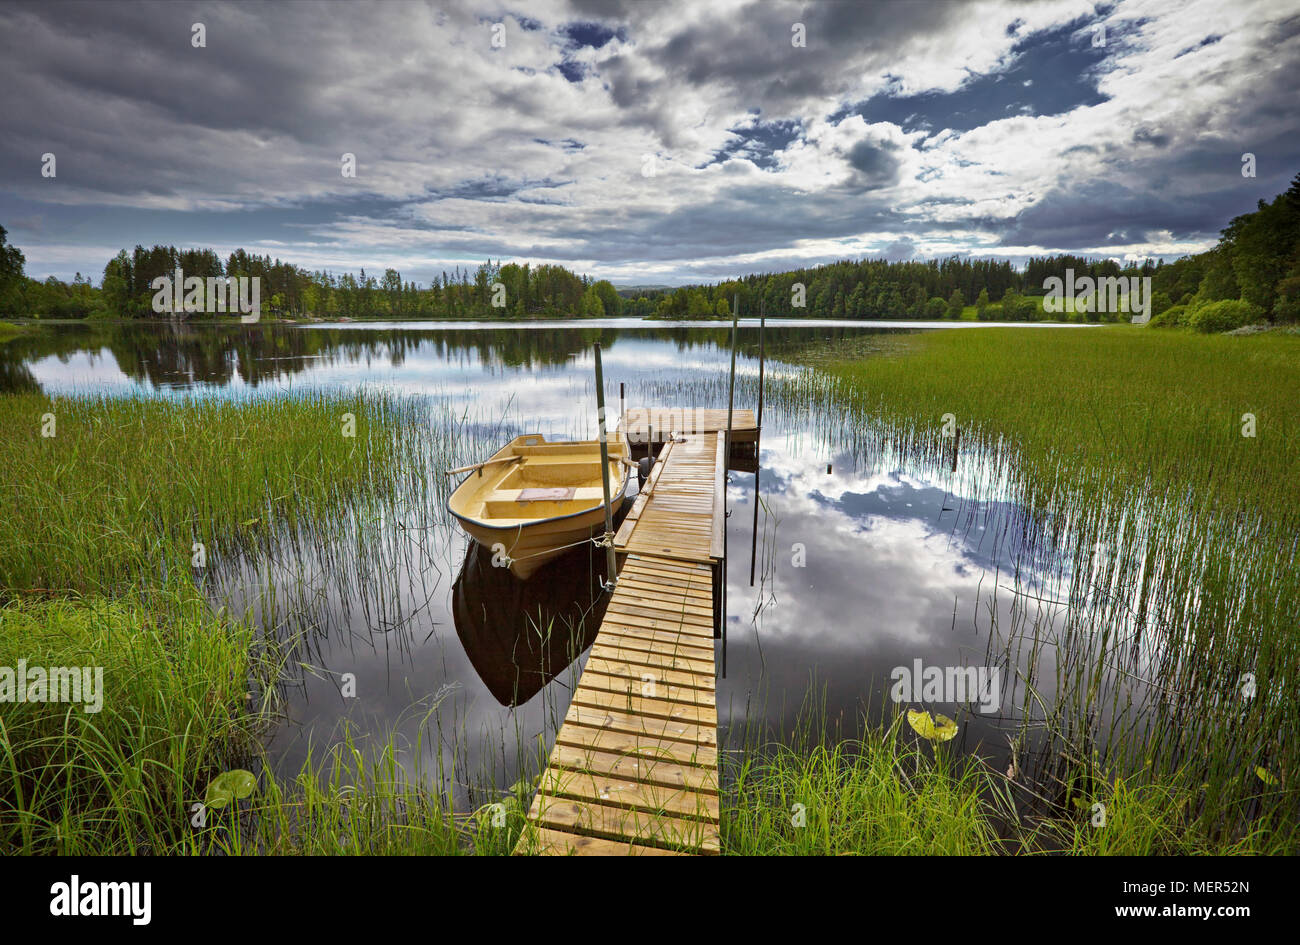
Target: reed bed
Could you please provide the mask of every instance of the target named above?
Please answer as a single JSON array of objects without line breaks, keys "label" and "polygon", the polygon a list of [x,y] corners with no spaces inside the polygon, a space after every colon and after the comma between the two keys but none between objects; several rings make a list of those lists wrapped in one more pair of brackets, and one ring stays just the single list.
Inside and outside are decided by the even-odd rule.
[{"label": "reed bed", "polygon": [[[1300,561],[1300,509],[1294,474],[1300,454],[1300,432],[1289,415],[1300,380],[1300,339],[1156,336],[1126,326],[1095,330],[987,329],[902,336],[892,354],[858,359],[852,351],[808,353],[819,369],[777,379],[767,394],[774,410],[799,417],[824,442],[871,466],[887,457],[947,486],[1017,549],[1012,625],[990,627],[989,660],[1017,667],[1009,684],[1024,762],[1017,787],[1040,817],[1068,821],[1080,801],[1161,797],[1180,810],[1180,822],[1206,848],[1300,850],[1300,751],[1289,734],[1300,730],[1300,709],[1291,695],[1300,685]],[[1025,573],[1052,572],[1063,590],[1062,599],[1044,602],[1022,583]],[[943,414],[954,415],[961,440],[943,435]],[[1242,436],[1246,413],[1255,415],[1255,436]],[[948,468],[959,442],[958,472]]]},{"label": "reed bed", "polygon": [[189,571],[199,542],[207,563],[238,555],[265,543],[265,538],[312,515],[323,521],[328,510],[357,496],[385,496],[413,486],[409,439],[399,436],[413,408],[410,403],[364,394],[344,398],[308,394],[278,399],[165,399],[15,395],[0,398],[0,552],[0,593],[110,592],[144,584],[159,584],[176,571]]}]

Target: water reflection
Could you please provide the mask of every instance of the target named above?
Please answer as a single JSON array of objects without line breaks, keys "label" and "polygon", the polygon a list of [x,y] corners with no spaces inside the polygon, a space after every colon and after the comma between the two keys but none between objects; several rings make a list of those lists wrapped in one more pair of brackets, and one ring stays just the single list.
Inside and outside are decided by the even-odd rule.
[{"label": "water reflection", "polygon": [[601,589],[606,576],[605,556],[580,547],[545,565],[528,581],[517,580],[508,569],[492,565],[492,551],[472,541],[452,589],[452,607],[457,635],[481,681],[501,705],[511,707],[527,702],[590,646],[602,621],[609,596]]},{"label": "water reflection", "polygon": [[[298,384],[333,387],[355,382],[380,383],[403,389],[427,389],[442,382],[460,383],[479,375],[496,376],[566,367],[586,362],[593,343],[600,342],[615,360],[620,346],[629,363],[649,355],[642,368],[678,366],[684,354],[705,354],[730,344],[730,328],[723,326],[696,328],[636,323],[614,327],[608,323],[530,323],[527,329],[462,323],[407,325],[341,325],[148,323],[49,324],[27,331],[0,348],[0,391],[29,390],[34,382],[51,394],[76,390],[163,391],[197,388],[252,388]],[[811,336],[833,341],[868,331],[847,323],[818,323],[821,327],[768,327],[767,343],[776,348]],[[742,343],[756,347],[756,328],[742,328]]]}]

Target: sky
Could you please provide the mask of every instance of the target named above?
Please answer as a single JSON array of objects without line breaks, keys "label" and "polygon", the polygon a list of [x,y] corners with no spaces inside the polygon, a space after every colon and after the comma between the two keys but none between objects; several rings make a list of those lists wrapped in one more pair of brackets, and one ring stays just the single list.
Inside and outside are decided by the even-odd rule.
[{"label": "sky", "polygon": [[[310,2],[52,2],[0,4],[0,221],[26,256],[29,277],[89,275],[96,284],[117,250],[155,243],[253,252],[332,272],[395,268],[417,283],[489,259],[553,263],[621,285],[700,283],[851,258],[1026,257],[1061,252],[1120,259],[1169,258],[1210,248],[1229,219],[1284,190],[1300,166],[1300,0],[1200,0],[871,2],[516,0],[510,3]],[[1255,176],[1242,175],[1245,154],[1254,154]],[[355,156],[355,176],[344,174],[344,154]]]}]

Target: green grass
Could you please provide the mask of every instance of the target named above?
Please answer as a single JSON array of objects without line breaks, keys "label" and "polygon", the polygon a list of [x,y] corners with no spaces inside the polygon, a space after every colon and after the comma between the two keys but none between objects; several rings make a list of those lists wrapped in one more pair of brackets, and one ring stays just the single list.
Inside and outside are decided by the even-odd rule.
[{"label": "green grass", "polygon": [[321,752],[311,753],[298,774],[282,785],[264,774],[255,793],[232,808],[199,810],[213,777],[229,769],[271,770],[258,738],[273,713],[267,696],[250,693],[249,679],[274,679],[276,667],[255,654],[252,629],[210,611],[203,600],[156,591],[146,596],[109,600],[94,598],[12,603],[0,611],[0,666],[15,667],[21,658],[33,667],[103,667],[102,705],[89,713],[79,703],[27,702],[6,705],[0,720],[0,851],[10,854],[109,855],[264,854],[287,855],[382,854],[442,854],[469,851],[504,852],[523,826],[516,811],[507,830],[483,830],[478,819],[453,816],[437,793],[426,788],[418,766],[409,773],[398,760],[422,752],[400,750],[392,736],[367,758],[349,731]]},{"label": "green grass", "polygon": [[1176,778],[1156,782],[1145,776],[1091,780],[1092,791],[1047,816],[1023,816],[1012,796],[1020,789],[974,756],[958,756],[947,746],[926,744],[897,720],[883,729],[870,730],[863,740],[814,745],[800,743],[748,747],[731,767],[732,788],[725,794],[722,816],[724,852],[735,855],[1023,855],[1138,856],[1281,854],[1291,852],[1286,835],[1257,830],[1227,841],[1209,836],[1195,817],[1198,793]]},{"label": "green grass", "polygon": [[[60,399],[24,393],[0,398],[0,575],[0,594],[107,591],[160,582],[164,572],[188,571],[198,541],[210,563],[265,539],[279,526],[294,523],[316,511],[320,518],[346,496],[391,493],[403,476],[403,442],[393,435],[404,409],[400,402],[370,396],[224,400],[73,397]],[[355,417],[355,436],[345,436],[345,414]]]},{"label": "green grass", "polygon": [[902,745],[898,723],[884,730],[870,732],[863,741],[841,741],[828,745],[776,745],[747,749],[731,774],[734,786],[724,800],[723,843],[725,852],[736,855],[988,855],[1000,852],[985,798],[989,780],[974,758],[953,763],[942,746],[936,755],[927,747]]},{"label": "green grass", "polygon": [[[1039,613],[997,631],[1008,657],[1020,646],[1038,653],[1045,678],[1027,678],[1021,714],[1026,736],[1045,740],[1055,760],[1036,775],[1047,805],[1057,804],[1066,784],[1101,765],[1121,782],[1142,774],[1140,798],[1163,791],[1182,799],[1189,832],[1217,850],[1241,844],[1300,849],[1300,750],[1284,733],[1300,730],[1300,707],[1287,695],[1300,689],[1300,563],[1297,559],[1300,507],[1294,476],[1300,460],[1300,430],[1293,420],[1295,390],[1300,389],[1300,338],[1275,334],[1239,338],[1154,332],[1123,325],[1089,330],[994,328],[897,336],[862,359],[851,350],[811,349],[802,357],[820,368],[773,387],[770,402],[806,412],[810,401],[818,406],[811,425],[833,444],[866,457],[903,454],[960,495],[1005,498],[1027,509],[1023,538],[1032,550],[1065,562],[1069,611],[1063,624]],[[943,436],[944,414],[953,415],[961,440]],[[1255,417],[1255,437],[1242,436],[1245,413]],[[1256,678],[1257,694],[1242,695],[1246,673]],[[1099,753],[1102,760],[1087,770],[1074,760]],[[948,473],[955,441],[960,443],[958,472]]]},{"label": "green grass", "polygon": [[161,592],[109,600],[97,597],[12,603],[0,610],[0,666],[16,667],[21,659],[33,667],[102,667],[103,689],[99,711],[90,712],[81,704],[48,701],[5,704],[0,720],[0,851],[30,853],[142,853],[167,851],[187,830],[183,803],[194,798],[197,784],[243,758],[252,746],[252,732],[246,722],[251,630],[210,612],[203,601]]},{"label": "green grass", "polygon": [[22,333],[22,329],[10,323],[0,321],[0,344],[8,341]]}]

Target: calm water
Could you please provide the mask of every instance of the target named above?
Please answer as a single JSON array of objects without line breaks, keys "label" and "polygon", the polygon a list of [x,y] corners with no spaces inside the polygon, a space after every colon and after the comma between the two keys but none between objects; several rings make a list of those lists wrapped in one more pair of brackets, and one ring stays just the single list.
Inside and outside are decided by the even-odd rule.
[{"label": "calm water", "polygon": [[[760,542],[754,587],[749,580],[755,476],[731,472],[726,670],[718,685],[720,739],[734,748],[749,726],[780,737],[811,699],[851,737],[864,714],[877,719],[889,709],[890,673],[897,666],[999,666],[998,708],[972,714],[947,701],[927,701],[925,706],[961,719],[961,745],[1001,759],[1022,701],[1015,673],[1039,657],[1007,643],[1015,628],[1047,631],[1064,616],[1052,603],[1069,577],[1061,560],[1031,556],[1021,538],[1029,524],[1005,495],[1005,469],[980,469],[978,495],[955,477],[877,445],[868,449],[806,405],[789,409],[768,402],[760,460]],[[288,541],[266,560],[226,562],[213,577],[212,597],[254,615],[271,639],[297,634],[284,688],[287,718],[270,743],[281,770],[293,773],[309,751],[336,741],[346,723],[357,736],[398,734],[408,767],[417,762],[476,803],[476,783],[503,787],[535,770],[563,713],[601,609],[591,553],[581,548],[524,585],[466,555],[466,539],[444,516],[392,516],[368,549]],[[591,343],[602,342],[608,398],[616,413],[622,383],[630,405],[725,407],[730,330],[713,322],[690,326],[605,321],[485,327],[471,324],[58,327],[0,345],[0,389],[167,395],[190,391],[258,396],[289,390],[370,388],[427,398],[430,408],[477,418],[477,433],[492,449],[519,431],[578,438],[596,435]],[[774,323],[767,328],[767,375],[774,385],[797,370],[772,359],[785,346],[813,339],[831,342],[907,329],[830,322]],[[737,407],[753,407],[757,373],[757,328],[742,329]],[[1040,680],[1041,695],[1050,703],[1052,687]],[[536,629],[551,624],[549,641]]]}]

